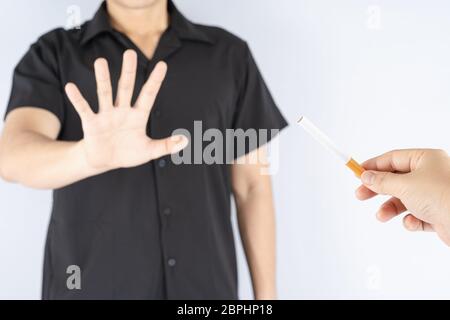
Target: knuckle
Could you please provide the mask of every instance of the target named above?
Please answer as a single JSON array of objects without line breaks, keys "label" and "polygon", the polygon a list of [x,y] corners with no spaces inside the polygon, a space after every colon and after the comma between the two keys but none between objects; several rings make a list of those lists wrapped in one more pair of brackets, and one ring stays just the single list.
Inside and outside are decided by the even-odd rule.
[{"label": "knuckle", "polygon": [[387,191],[385,187],[384,178],[383,178],[379,177],[381,178],[375,179],[373,186],[374,186],[374,191],[375,189],[378,194],[386,195],[387,193]]},{"label": "knuckle", "polygon": [[379,190],[379,193],[384,194],[397,195],[397,197],[400,193],[398,184],[393,184],[392,178],[392,174],[388,172],[382,172],[384,173],[377,174],[375,180],[375,184]]},{"label": "knuckle", "polygon": [[98,95],[101,96],[108,96],[112,94],[111,89],[107,88],[99,88],[97,91]]},{"label": "knuckle", "polygon": [[374,184],[380,187],[381,188],[383,188],[385,184],[387,173],[380,173],[375,176]]},{"label": "knuckle", "polygon": [[129,76],[132,74],[125,72],[123,72],[119,79],[118,84],[120,86],[130,86],[131,84],[132,78]]},{"label": "knuckle", "polygon": [[448,157],[448,153],[445,150],[441,149],[435,149],[434,152],[435,152],[437,156]]},{"label": "knuckle", "polygon": [[425,157],[430,154],[431,150],[427,149],[419,149],[415,150],[415,157],[417,160],[417,162],[421,162],[419,161]]},{"label": "knuckle", "polygon": [[135,72],[136,73],[134,69],[128,68],[126,68],[122,70],[122,75],[126,77],[129,77],[134,76]]},{"label": "knuckle", "polygon": [[428,149],[416,149],[414,150],[413,150],[411,155],[410,158],[410,167],[412,171],[413,171],[420,167],[421,163],[423,163],[423,161],[428,158],[430,154],[430,150]]},{"label": "knuckle", "polygon": [[132,84],[129,83],[129,82],[122,80],[120,80],[119,85],[119,90],[122,91],[131,91],[132,89]]}]

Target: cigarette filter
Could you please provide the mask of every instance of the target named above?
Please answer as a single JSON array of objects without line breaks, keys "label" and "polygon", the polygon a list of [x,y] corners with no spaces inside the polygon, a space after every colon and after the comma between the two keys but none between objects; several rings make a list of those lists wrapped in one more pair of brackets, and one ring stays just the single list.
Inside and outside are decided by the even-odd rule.
[{"label": "cigarette filter", "polygon": [[319,129],[308,119],[303,116],[297,121],[303,128],[307,132],[316,140],[329,150],[345,163],[348,168],[352,170],[357,177],[360,177],[364,169],[361,165],[350,156],[337,147],[333,141]]}]

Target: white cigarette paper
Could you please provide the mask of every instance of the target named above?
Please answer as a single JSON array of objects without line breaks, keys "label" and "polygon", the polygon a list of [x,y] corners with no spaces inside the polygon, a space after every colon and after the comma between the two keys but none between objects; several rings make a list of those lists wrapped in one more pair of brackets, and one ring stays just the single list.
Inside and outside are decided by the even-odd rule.
[{"label": "white cigarette paper", "polygon": [[310,120],[303,116],[297,121],[303,128],[307,132],[316,140],[326,148],[329,150],[339,158],[345,163],[348,163],[351,159],[351,157],[336,146],[329,137],[314,125]]}]

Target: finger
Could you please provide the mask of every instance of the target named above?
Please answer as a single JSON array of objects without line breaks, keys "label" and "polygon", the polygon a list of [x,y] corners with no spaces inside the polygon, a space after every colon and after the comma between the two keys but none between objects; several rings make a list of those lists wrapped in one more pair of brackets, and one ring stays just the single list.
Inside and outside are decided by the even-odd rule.
[{"label": "finger", "polygon": [[99,111],[106,110],[112,106],[112,89],[111,85],[110,74],[107,60],[103,58],[98,58],[94,64],[95,74],[97,86],[97,92],[99,103]]},{"label": "finger", "polygon": [[93,112],[88,103],[83,96],[76,85],[72,83],[67,83],[65,87],[65,90],[69,100],[72,104],[79,115],[81,119],[82,119],[93,114]]},{"label": "finger", "polygon": [[367,200],[377,195],[378,194],[374,192],[363,185],[361,185],[356,189],[355,194],[358,200]]},{"label": "finger", "polygon": [[137,53],[133,50],[126,50],[123,55],[123,60],[120,79],[119,79],[117,95],[115,104],[117,107],[122,106],[130,106],[134,88],[136,75],[137,61]]},{"label": "finger", "polygon": [[399,174],[388,172],[382,172],[366,170],[361,176],[361,179],[364,185],[369,189],[378,194],[385,194],[393,196],[401,199],[404,191],[408,186],[407,174]]},{"label": "finger", "polygon": [[189,141],[185,136],[181,135],[176,135],[171,137],[163,139],[153,139],[149,141],[148,151],[150,160],[156,159],[166,155],[176,153],[180,151],[186,147]]},{"label": "finger", "polygon": [[384,203],[382,205],[378,211],[377,214],[377,219],[382,222],[386,222],[399,215],[407,210],[403,203],[397,198],[393,197],[392,197]]},{"label": "finger", "polygon": [[432,226],[432,225],[417,218],[410,214],[409,214],[404,217],[403,222],[405,228],[410,231],[422,231],[433,232],[434,230]]},{"label": "finger", "polygon": [[167,64],[161,61],[156,64],[156,65],[149,77],[149,78],[144,85],[136,102],[136,108],[144,108],[150,111],[153,106],[155,100],[165,76],[167,71]]},{"label": "finger", "polygon": [[416,149],[406,149],[402,150],[397,150],[391,151],[377,157],[365,161],[362,165],[365,169],[370,170],[382,171],[397,172],[409,172],[415,170],[420,159],[423,156],[424,150]]}]

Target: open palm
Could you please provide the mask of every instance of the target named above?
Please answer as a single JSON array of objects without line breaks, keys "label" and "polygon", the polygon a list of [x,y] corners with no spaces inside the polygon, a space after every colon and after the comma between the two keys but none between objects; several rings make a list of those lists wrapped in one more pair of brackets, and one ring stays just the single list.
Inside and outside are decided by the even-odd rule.
[{"label": "open palm", "polygon": [[83,141],[86,160],[90,166],[100,169],[111,169],[136,166],[165,155],[178,152],[184,148],[188,142],[185,136],[174,136],[163,139],[152,139],[146,135],[147,122],[153,105],[167,70],[167,66],[163,61],[157,64],[146,82],[143,86],[134,106],[130,106],[135,82],[137,63],[137,55],[132,49],[124,52],[122,68],[118,86],[116,101],[113,102],[110,74],[107,61],[103,58],[97,59],[94,64],[99,106],[99,113],[94,113],[88,103],[82,95],[76,85],[68,82],[65,89],[69,99],[81,118],[84,135]]}]

